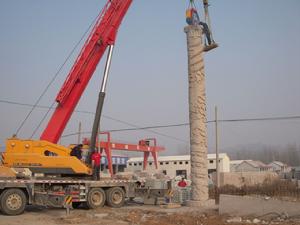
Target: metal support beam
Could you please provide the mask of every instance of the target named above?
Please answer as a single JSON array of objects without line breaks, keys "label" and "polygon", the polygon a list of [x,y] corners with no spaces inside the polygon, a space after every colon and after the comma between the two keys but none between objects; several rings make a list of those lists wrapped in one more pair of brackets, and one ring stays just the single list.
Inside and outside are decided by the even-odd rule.
[{"label": "metal support beam", "polygon": [[91,158],[90,160],[92,154],[95,150],[96,144],[97,135],[98,131],[100,128],[100,121],[103,107],[105,95],[105,93],[108,77],[111,64],[112,55],[113,53],[114,45],[110,45],[108,51],[108,53],[105,67],[104,74],[102,82],[101,87],[99,94],[98,100],[95,117],[94,120],[92,132],[89,153],[87,161],[89,163],[91,162]]}]

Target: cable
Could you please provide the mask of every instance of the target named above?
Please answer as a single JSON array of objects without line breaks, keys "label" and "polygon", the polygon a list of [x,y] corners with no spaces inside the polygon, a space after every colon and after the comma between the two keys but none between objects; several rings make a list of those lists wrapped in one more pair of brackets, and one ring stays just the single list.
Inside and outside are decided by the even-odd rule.
[{"label": "cable", "polygon": [[[163,133],[151,130],[150,129],[152,128],[143,129],[143,127],[138,126],[134,124],[123,121],[122,120],[114,119],[116,121],[121,123],[126,124],[135,128],[135,129],[142,130],[148,130],[146,131],[152,133],[162,136],[175,140],[186,143],[187,141],[170,135],[167,135]],[[117,130],[113,130],[110,132],[115,132],[119,130]],[[108,115],[107,118],[109,118]],[[112,119],[111,116],[110,119]],[[176,124],[175,126],[177,126]]]},{"label": "cable", "polygon": [[[110,116],[103,115],[104,118],[108,119],[124,124],[134,127],[138,130],[143,128],[134,124],[118,119],[114,118]],[[186,141],[182,139],[169,135],[163,134],[163,133],[147,129],[146,132],[152,133],[169,138],[175,140],[186,143]],[[43,118],[43,119],[35,129],[31,137],[32,138],[33,136],[37,131],[43,121],[50,111],[51,109],[55,109],[55,107],[53,107],[53,105],[49,107],[47,106],[43,106],[37,105],[36,108],[49,109]],[[21,103],[13,101],[4,100],[0,100],[0,103],[4,103],[9,104],[23,106],[30,107],[34,106],[31,104]],[[93,115],[95,114],[94,112],[78,110],[73,111],[79,113],[84,113]],[[66,135],[69,136],[78,135],[78,133],[74,133],[70,135]],[[90,134],[92,132],[82,132]],[[66,137],[64,136],[63,136],[61,137]]]},{"label": "cable", "polygon": [[[144,130],[148,132],[154,133],[177,141],[185,143],[188,143],[188,141],[183,139],[178,138],[173,136],[164,134],[162,133],[151,130],[148,129],[155,129],[172,127],[185,126],[190,125],[188,124],[178,124],[174,125],[158,126],[147,127],[129,128],[122,129],[106,130],[102,132],[111,132],[109,133],[116,132],[131,131]],[[61,138],[64,138],[77,135],[79,134],[79,132],[74,132],[76,133],[65,134],[67,135],[62,135]],[[90,130],[85,132],[80,132],[81,135],[82,134],[91,134]]]},{"label": "cable", "polygon": [[260,121],[264,121],[281,120],[287,120],[296,119],[300,119],[300,116],[286,116],[284,117],[269,117],[253,118],[236,119],[219,120],[217,121],[220,122],[243,122]]},{"label": "cable", "polygon": [[[242,122],[261,121],[282,120],[299,119],[300,119],[300,116],[291,116],[289,117],[283,117],[257,118],[239,119],[222,120],[218,120],[218,122]],[[163,128],[178,127],[187,126],[190,124],[188,123],[183,123],[179,124],[161,125],[156,126],[152,126],[135,128],[128,128],[111,130],[107,130],[107,132],[116,132],[129,131],[138,130],[157,129]],[[73,133],[66,135],[62,136],[62,137],[66,137],[76,135],[79,133]],[[214,120],[210,120],[205,123],[213,123],[216,121]],[[89,132],[82,132],[85,133],[91,133]]]},{"label": "cable", "polygon": [[[22,106],[31,107],[34,105],[32,104],[23,103],[12,101],[4,100],[0,100],[0,103],[4,103],[8,104]],[[55,107],[52,107],[52,108],[48,106],[36,105],[36,108],[47,109],[55,109]],[[74,112],[83,113],[90,114],[94,114],[94,112],[86,111],[78,110],[74,110]]]},{"label": "cable", "polygon": [[[166,125],[150,126],[144,127],[140,127],[134,124],[128,122],[113,118],[113,117],[103,115],[105,118],[118,122],[131,126],[136,128],[128,128],[112,130],[108,130],[108,132],[120,132],[125,131],[142,130],[146,130],[149,132],[155,133],[160,135],[163,136],[178,140],[181,141],[186,142],[188,141],[184,140],[168,135],[162,134],[162,133],[150,130],[148,129],[158,129],[163,128],[178,127],[187,126],[190,124],[188,123],[174,124]],[[253,118],[231,119],[218,120],[218,122],[245,122],[264,121],[268,121],[287,120],[300,119],[300,116],[287,116],[283,117],[269,117]],[[12,104],[16,105],[25,106],[33,106],[29,104],[28,104],[11,101],[5,100],[0,100],[0,103]],[[73,112],[92,114],[93,116],[94,114],[93,112],[77,110]],[[37,105],[36,107],[50,109],[54,109],[54,107],[41,106]],[[66,137],[76,135],[79,133],[77,132],[78,133],[73,133],[65,135],[61,137]],[[214,120],[209,120],[205,123],[213,123],[216,121]],[[81,132],[84,133],[91,133],[89,132]]]},{"label": "cable", "polygon": [[[300,115],[296,115],[294,116],[274,117],[264,117],[250,118],[230,119],[222,119],[217,121],[219,122],[242,122],[261,121],[266,121],[279,120],[283,120],[300,119]],[[26,106],[30,107],[33,106],[32,104],[22,103],[14,101],[6,100],[1,100],[0,98],[0,103],[12,104],[13,105]],[[136,125],[108,116],[106,116],[104,115],[103,117],[122,123],[132,126],[136,126]],[[89,111],[80,110],[76,110],[73,112],[90,114],[94,115],[96,113]],[[54,107],[53,107],[37,105],[36,107],[39,108],[50,109],[48,108],[55,109]],[[206,122],[209,123],[215,122],[215,120],[210,120]],[[176,127],[179,124],[175,124]]]},{"label": "cable", "polygon": [[[53,83],[56,79],[65,65],[69,60],[81,42],[91,28],[92,26],[100,15],[99,13],[97,16],[89,26],[80,39],[75,45],[64,61],[62,65],[60,66],[58,70],[54,75],[35,103],[24,119],[21,124],[18,128],[15,134],[17,135],[21,129],[24,125],[27,120],[41,100],[48,90]],[[43,121],[46,117],[48,113],[47,111],[47,114],[43,117],[42,121],[40,121],[39,125],[42,124]],[[55,102],[51,104],[53,105],[52,106],[56,103]],[[34,130],[36,130],[40,127],[38,127]]]},{"label": "cable", "polygon": [[[141,130],[156,129],[167,128],[174,127],[178,127],[187,126],[190,124],[188,123],[183,123],[181,124],[177,124],[165,125],[153,126],[143,127],[131,128],[117,129],[102,131],[105,132],[115,132],[132,131]],[[76,135],[79,133],[77,132],[73,133],[72,133],[64,135],[61,137],[66,137]],[[177,140],[181,140],[182,141],[187,142],[186,140],[178,139],[177,137]],[[92,132],[80,132],[87,134]],[[166,136],[170,137],[167,135],[166,135]],[[174,138],[173,136],[172,138]]]},{"label": "cable", "polygon": [[[143,130],[156,129],[166,128],[177,127],[189,126],[189,123],[180,123],[182,124],[177,124],[163,125],[153,126],[141,127],[131,128],[117,129],[102,131],[105,132],[117,132],[130,131]],[[174,139],[181,141],[185,143],[188,143],[188,141],[171,136],[159,133],[151,130],[151,131],[159,134],[160,135]],[[76,133],[72,133],[64,135],[61,137],[63,138],[71,136],[77,135],[80,133],[78,132],[74,132]],[[89,134],[92,132],[81,132],[81,134]],[[205,123],[211,123],[216,121],[208,121]]]},{"label": "cable", "polygon": [[53,102],[51,106],[44,115],[42,119],[36,127],[33,132],[31,136],[30,137],[31,140],[33,137],[34,136],[41,125],[46,118],[49,113],[54,106],[55,102]]}]

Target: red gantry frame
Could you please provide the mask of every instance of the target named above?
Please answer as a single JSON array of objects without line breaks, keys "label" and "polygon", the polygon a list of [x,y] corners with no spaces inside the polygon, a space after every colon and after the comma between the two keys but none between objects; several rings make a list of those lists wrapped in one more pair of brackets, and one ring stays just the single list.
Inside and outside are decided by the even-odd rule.
[{"label": "red gantry frame", "polygon": [[[151,154],[154,160],[155,168],[158,169],[158,158],[157,160],[158,155],[157,153],[165,150],[165,148],[160,146],[157,146],[157,142],[155,138],[149,138],[141,140],[136,144],[120,143],[111,141],[111,134],[108,132],[101,132],[100,135],[105,135],[106,137],[106,141],[98,141],[96,146],[101,148],[104,149],[107,158],[108,164],[108,168],[111,175],[113,175],[112,156],[112,150],[121,150],[128,151],[143,152],[144,154],[143,167],[144,171],[147,167],[149,155]],[[87,145],[91,144],[88,142],[90,142],[88,138],[84,138],[83,143],[83,144]]]}]

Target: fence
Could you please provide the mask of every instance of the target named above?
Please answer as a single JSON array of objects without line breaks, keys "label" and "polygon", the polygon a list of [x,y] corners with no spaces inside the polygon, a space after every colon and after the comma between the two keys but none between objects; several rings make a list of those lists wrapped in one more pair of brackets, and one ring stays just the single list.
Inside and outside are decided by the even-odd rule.
[{"label": "fence", "polygon": [[298,185],[298,182],[289,181],[285,180],[275,180],[277,181],[272,181],[270,182],[266,181],[261,184],[260,184],[249,186],[236,187],[232,185],[226,185],[219,188],[218,190],[214,187],[210,188],[209,193],[210,198],[219,198],[219,194],[241,195],[241,196],[246,195],[256,195],[273,197],[282,199],[283,198],[287,198],[293,200],[300,201],[300,189]]},{"label": "fence", "polygon": [[180,204],[185,205],[187,201],[191,199],[191,187],[186,187],[184,188],[177,188],[173,190],[173,194],[171,198],[171,202],[175,203],[179,203]]}]

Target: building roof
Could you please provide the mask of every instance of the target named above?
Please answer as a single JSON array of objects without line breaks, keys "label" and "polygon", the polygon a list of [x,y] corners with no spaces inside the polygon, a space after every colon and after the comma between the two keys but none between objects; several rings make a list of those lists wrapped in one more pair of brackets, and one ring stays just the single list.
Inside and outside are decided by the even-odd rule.
[{"label": "building roof", "polygon": [[[190,160],[190,155],[178,155],[176,156],[160,156],[158,157],[158,161],[186,161]],[[128,162],[141,162],[143,161],[143,157],[133,157],[129,159]],[[216,154],[207,154],[207,159],[214,159],[216,158]],[[220,159],[222,159],[226,157],[228,157],[226,153],[220,153],[219,156]],[[151,157],[149,157],[148,161],[153,161],[153,158]]]},{"label": "building roof", "polygon": [[293,169],[291,170],[300,171],[300,166],[295,166],[297,167],[290,167]]},{"label": "building roof", "polygon": [[[226,158],[229,158],[227,154],[228,153],[219,153],[219,157],[220,159],[228,157]],[[216,159],[216,154],[207,154],[207,158],[210,159]]]},{"label": "building roof", "polygon": [[244,162],[247,163],[256,168],[271,168],[271,166],[267,165],[260,161],[249,160],[242,162],[243,164]]},{"label": "building roof", "polygon": [[287,166],[288,165],[279,161],[274,161],[269,164],[271,167],[271,164],[275,164],[281,167]]},{"label": "building roof", "polygon": [[245,161],[253,161],[251,160],[231,160],[230,163],[232,165],[238,165]]}]

